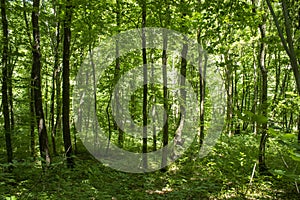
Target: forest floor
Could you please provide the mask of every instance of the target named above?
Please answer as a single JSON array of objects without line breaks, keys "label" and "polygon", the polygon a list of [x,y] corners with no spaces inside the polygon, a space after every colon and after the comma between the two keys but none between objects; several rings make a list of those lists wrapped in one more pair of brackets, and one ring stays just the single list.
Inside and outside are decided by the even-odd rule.
[{"label": "forest floor", "polygon": [[[211,153],[204,158],[200,159],[192,149],[170,166],[167,172],[162,172],[158,171],[150,173],[140,174],[135,174],[120,172],[104,166],[86,153],[83,152],[75,157],[76,165],[74,169],[66,169],[63,158],[56,158],[50,169],[43,173],[39,165],[28,160],[24,160],[14,163],[14,169],[12,173],[5,173],[5,154],[1,151],[0,168],[0,199],[91,199],[127,199],[222,199],[300,199],[300,195],[297,191],[297,187],[293,178],[273,172],[281,172],[286,171],[290,170],[299,175],[300,170],[296,171],[297,165],[294,161],[290,159],[284,146],[269,140],[267,148],[266,161],[272,175],[266,176],[258,174],[258,168],[256,167],[251,185],[250,181],[254,166],[257,161],[259,138],[258,136],[241,135],[228,138],[223,136],[218,142]],[[284,162],[289,166],[288,170]]]}]

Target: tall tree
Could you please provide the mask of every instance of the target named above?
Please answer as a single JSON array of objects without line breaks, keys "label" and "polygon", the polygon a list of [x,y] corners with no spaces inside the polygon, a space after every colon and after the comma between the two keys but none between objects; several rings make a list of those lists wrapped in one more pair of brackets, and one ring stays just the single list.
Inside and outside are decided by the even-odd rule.
[{"label": "tall tree", "polygon": [[3,45],[2,58],[2,103],[3,107],[4,125],[6,144],[7,155],[7,159],[9,163],[12,163],[13,155],[11,140],[11,131],[10,116],[9,112],[8,91],[8,84],[7,86],[8,80],[8,55],[8,47],[9,43],[8,38],[8,23],[6,13],[6,0],[1,0],[1,6],[2,26],[3,37],[2,40]]},{"label": "tall tree", "polygon": [[[266,34],[266,14],[264,14],[263,13],[261,22],[259,23],[260,39],[260,45],[258,59],[258,65],[260,69],[261,73],[261,105],[260,109],[263,116],[267,117],[268,111],[268,79],[268,71],[265,64],[266,52],[266,46],[265,42]],[[267,169],[265,161],[265,147],[267,139],[267,131],[268,125],[267,121],[266,121],[262,123],[261,128],[261,137],[259,149],[259,169],[261,173],[263,173],[267,171]],[[260,2],[261,10],[263,11],[265,7],[264,2]],[[255,0],[252,1],[254,8],[253,12],[257,13],[255,7],[256,5]]]},{"label": "tall tree", "polygon": [[[120,64],[119,41],[117,38],[116,43],[116,56],[115,75],[115,80],[117,81],[119,77],[120,71]],[[116,0],[116,24],[119,29],[121,25],[121,13],[120,4],[120,0]],[[116,112],[116,117],[118,118],[120,114],[120,110],[119,93],[120,91],[115,90]],[[117,127],[119,133],[118,138],[118,145],[121,147],[123,147],[124,139],[124,134],[122,128],[123,127]],[[120,32],[118,29],[118,33]]]},{"label": "tall tree", "polygon": [[147,63],[146,44],[146,36],[145,32],[146,24],[147,8],[146,6],[147,2],[146,1],[142,1],[142,48],[143,68],[143,85],[144,83],[143,90],[143,145],[142,149],[143,155],[143,168],[146,170],[148,168],[147,149],[147,119],[148,121],[147,114],[147,107],[148,81],[148,77],[147,73],[148,73],[147,67]]},{"label": "tall tree", "polygon": [[[169,118],[168,103],[168,88],[167,83],[168,85],[167,78],[167,49],[168,37],[166,32],[164,29],[163,34],[163,44],[162,61],[163,81],[163,105],[165,112],[163,119],[164,124],[163,129],[163,147],[166,147],[168,144],[168,139],[169,135],[168,130],[169,126],[168,125]],[[162,164],[161,162],[162,167],[165,167],[167,164],[167,148],[163,148],[162,153]]]},{"label": "tall tree", "polygon": [[282,30],[282,27],[280,27],[280,24],[272,6],[270,2],[270,0],[266,0],[268,6],[276,26],[281,41],[284,48],[286,52],[289,57],[292,68],[294,75],[297,87],[298,94],[300,95],[300,80],[299,65],[297,60],[297,56],[295,52],[295,47],[293,38],[292,33],[292,29],[291,24],[290,15],[286,0],[281,0],[281,4],[283,13],[284,23],[284,27],[286,35],[284,37],[284,34]]},{"label": "tall tree", "polygon": [[[184,127],[184,123],[186,114],[186,80],[187,62],[186,57],[187,59],[188,47],[187,38],[188,37],[184,36],[183,41],[181,53],[180,74],[180,101],[180,112],[179,119],[174,139],[174,145],[182,145],[184,141],[182,138],[182,132]],[[183,0],[181,0],[181,4],[185,6],[182,8],[181,13],[181,19],[183,24],[181,24],[181,29],[184,30],[186,28],[184,19],[186,16],[186,2]],[[177,156],[174,151],[172,156]]]},{"label": "tall tree", "polygon": [[[297,60],[297,54],[296,54],[294,41],[292,33],[293,31],[291,23],[290,16],[292,16],[289,10],[288,4],[286,0],[281,0],[281,4],[282,8],[284,22],[285,36],[284,34],[281,27],[278,19],[270,2],[270,0],[266,0],[267,4],[272,16],[276,26],[281,42],[286,52],[289,57],[290,63],[292,68],[296,83],[298,94],[300,97],[300,80],[299,65],[300,59]],[[298,143],[300,143],[300,114],[298,117]],[[295,13],[298,18],[298,28],[296,29],[300,29],[300,12],[298,8],[298,13]],[[299,3],[298,1],[295,2]]]},{"label": "tall tree", "polygon": [[63,103],[63,110],[62,115],[63,115],[62,119],[63,125],[63,136],[65,152],[67,159],[67,163],[68,167],[73,167],[74,164],[73,159],[71,156],[72,154],[72,147],[70,131],[70,76],[70,70],[69,72],[70,66],[70,52],[71,28],[72,6],[71,0],[66,0],[65,15],[64,23],[63,25],[64,29],[63,42],[63,74],[62,72],[63,80]]},{"label": "tall tree", "polygon": [[[61,24],[59,19],[58,18],[58,17],[60,13],[60,7],[57,8],[57,1],[53,1],[53,9],[56,21],[55,23],[56,29],[54,37],[51,37],[52,43],[53,43],[54,63],[52,75],[52,85],[50,111],[50,117],[51,137],[53,153],[55,155],[57,155],[56,144],[56,135],[58,123],[60,123],[61,104],[60,99],[60,91],[61,87],[60,80],[59,53],[59,48],[61,40],[60,28]],[[56,121],[55,118],[55,101],[56,103]],[[55,98],[56,95],[56,100]]]},{"label": "tall tree", "polygon": [[40,152],[41,156],[48,166],[50,163],[50,154],[48,144],[48,138],[45,120],[44,116],[42,99],[41,82],[41,70],[42,68],[41,63],[40,40],[39,16],[40,4],[40,0],[33,0],[32,20],[33,36],[33,42],[32,53],[33,57],[31,77],[32,81],[33,93],[34,97],[35,113],[38,130],[39,140]]},{"label": "tall tree", "polygon": [[[36,151],[35,147],[36,143],[35,138],[35,109],[34,98],[34,94],[33,79],[31,79],[30,82],[29,92],[30,94],[30,101],[29,105],[30,109],[30,136],[31,143],[30,145],[31,155],[35,160],[36,156]],[[33,47],[32,39],[31,37],[29,23],[26,10],[27,10],[26,4],[26,0],[23,0],[23,14],[26,28],[26,32],[29,40],[29,44]]]}]

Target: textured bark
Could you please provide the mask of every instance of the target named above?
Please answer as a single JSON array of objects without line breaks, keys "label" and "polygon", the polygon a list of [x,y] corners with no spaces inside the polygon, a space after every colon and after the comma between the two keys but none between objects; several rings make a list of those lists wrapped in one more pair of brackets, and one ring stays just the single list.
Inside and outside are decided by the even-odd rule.
[{"label": "textured bark", "polygon": [[2,103],[3,107],[4,125],[5,137],[6,143],[7,159],[8,163],[12,163],[13,155],[11,139],[11,129],[10,118],[9,109],[8,88],[8,84],[7,86],[8,78],[8,47],[9,43],[8,38],[8,23],[6,13],[6,0],[1,0],[1,6],[2,26],[3,36],[2,40],[3,44],[2,59]]},{"label": "textured bark", "polygon": [[70,129],[70,82],[69,78],[70,74],[69,68],[70,70],[70,49],[71,31],[70,27],[71,23],[71,17],[72,13],[71,0],[66,0],[65,16],[64,23],[64,34],[63,39],[64,37],[63,46],[63,74],[62,72],[63,80],[63,110],[62,114],[63,130],[63,136],[65,152],[67,159],[67,163],[68,167],[73,167],[74,164],[72,156],[72,147]]},{"label": "textured bark", "polygon": [[[206,72],[207,58],[205,54],[204,56],[201,47],[199,46],[200,48],[198,49],[199,57],[198,63],[199,79],[199,86],[200,92],[199,90],[200,96],[200,126],[199,137],[199,141],[200,149],[203,144],[204,139],[204,135],[205,111],[204,102],[205,104],[205,95],[206,81],[205,83]],[[197,34],[197,41],[200,45],[201,43],[201,38],[200,40],[201,34],[201,29],[199,26]],[[204,57],[204,61],[203,59]]]},{"label": "textured bark", "polygon": [[39,14],[40,0],[34,0],[33,3],[32,19],[33,35],[33,46],[32,51],[33,57],[32,70],[31,74],[34,100],[36,120],[38,129],[39,140],[40,152],[41,156],[44,160],[48,166],[50,163],[50,156],[48,144],[48,138],[46,126],[43,109],[42,103],[41,80],[41,68],[42,68],[41,64],[40,41],[39,18]]},{"label": "textured bark", "polygon": [[148,77],[147,72],[148,74],[147,66],[146,41],[146,37],[144,28],[146,27],[146,15],[147,17],[146,8],[146,1],[142,1],[142,47],[143,67],[143,80],[144,84],[143,89],[143,144],[142,148],[143,156],[143,167],[145,171],[148,167],[147,150],[147,119],[148,121],[147,114],[147,103],[148,83]]},{"label": "textured bark", "polygon": [[[268,111],[267,93],[268,85],[267,81],[268,75],[268,73],[265,64],[266,49],[266,45],[263,40],[264,40],[266,36],[266,32],[265,15],[262,24],[258,26],[260,31],[261,37],[261,41],[259,57],[259,65],[261,72],[262,77],[261,94],[261,112],[263,116],[267,117]],[[259,169],[261,173],[265,172],[267,169],[265,162],[265,148],[267,137],[267,130],[268,126],[267,122],[266,122],[262,124],[261,129],[261,137],[259,149]]]},{"label": "textured bark", "polygon": [[[163,147],[167,146],[168,145],[168,141],[169,133],[168,134],[169,128],[168,124],[169,118],[168,101],[167,74],[167,48],[168,38],[166,33],[164,31],[163,36],[163,43],[162,62],[163,82],[163,105],[165,113],[163,119],[164,123],[163,130]],[[163,167],[167,166],[167,148],[163,148],[162,151],[162,161],[161,166]]]}]

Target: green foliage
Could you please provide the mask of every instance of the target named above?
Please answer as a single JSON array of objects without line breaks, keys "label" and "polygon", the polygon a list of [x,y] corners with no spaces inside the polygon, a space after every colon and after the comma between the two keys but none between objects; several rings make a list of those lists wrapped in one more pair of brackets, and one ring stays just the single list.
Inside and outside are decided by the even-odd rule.
[{"label": "green foliage", "polygon": [[[257,146],[259,138],[255,136],[246,135],[228,138],[223,136],[208,156],[200,160],[195,150],[199,148],[196,144],[182,157],[172,165],[166,173],[158,172],[143,174],[133,174],[116,171],[104,166],[90,157],[87,152],[82,152],[75,157],[76,165],[72,171],[64,166],[65,158],[57,158],[48,170],[42,174],[40,172],[40,166],[33,164],[30,160],[22,162],[14,162],[15,169],[12,174],[6,173],[0,173],[0,188],[1,198],[29,199],[110,199],[114,198],[119,199],[223,199],[230,196],[236,199],[257,199],[261,197],[270,198],[276,196],[281,199],[296,199],[298,195],[293,184],[295,180],[295,176],[288,176],[283,164],[280,159],[276,154],[275,147],[282,151],[287,162],[292,163],[286,152],[284,151],[285,147],[276,143],[271,143],[269,149],[268,157],[272,157],[272,162],[276,163],[278,170],[274,170],[275,177],[265,177],[258,174],[256,169],[251,186],[249,183],[254,165],[257,161]],[[0,166],[3,170],[4,165]]]}]

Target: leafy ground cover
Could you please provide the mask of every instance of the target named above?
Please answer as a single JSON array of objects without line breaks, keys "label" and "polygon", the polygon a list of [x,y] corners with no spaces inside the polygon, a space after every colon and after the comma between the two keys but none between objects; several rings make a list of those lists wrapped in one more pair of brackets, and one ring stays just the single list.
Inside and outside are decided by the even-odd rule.
[{"label": "leafy ground cover", "polygon": [[[15,167],[12,173],[5,173],[6,165],[1,163],[0,188],[0,199],[299,199],[300,195],[297,191],[296,183],[299,179],[299,170],[297,170],[297,163],[288,156],[287,147],[274,141],[269,141],[267,151],[267,163],[271,173],[267,175],[260,175],[256,168],[259,137],[246,135],[241,135],[228,138],[224,136],[220,139],[210,154],[204,158],[200,159],[195,150],[196,146],[192,147],[186,154],[169,167],[167,172],[158,171],[144,174],[133,174],[120,172],[104,166],[86,152],[82,151],[75,157],[76,165],[74,169],[65,168],[64,158],[57,157],[55,161],[47,171],[43,173],[38,163],[27,160],[22,160],[14,163]],[[293,174],[291,176],[285,174]]]}]

